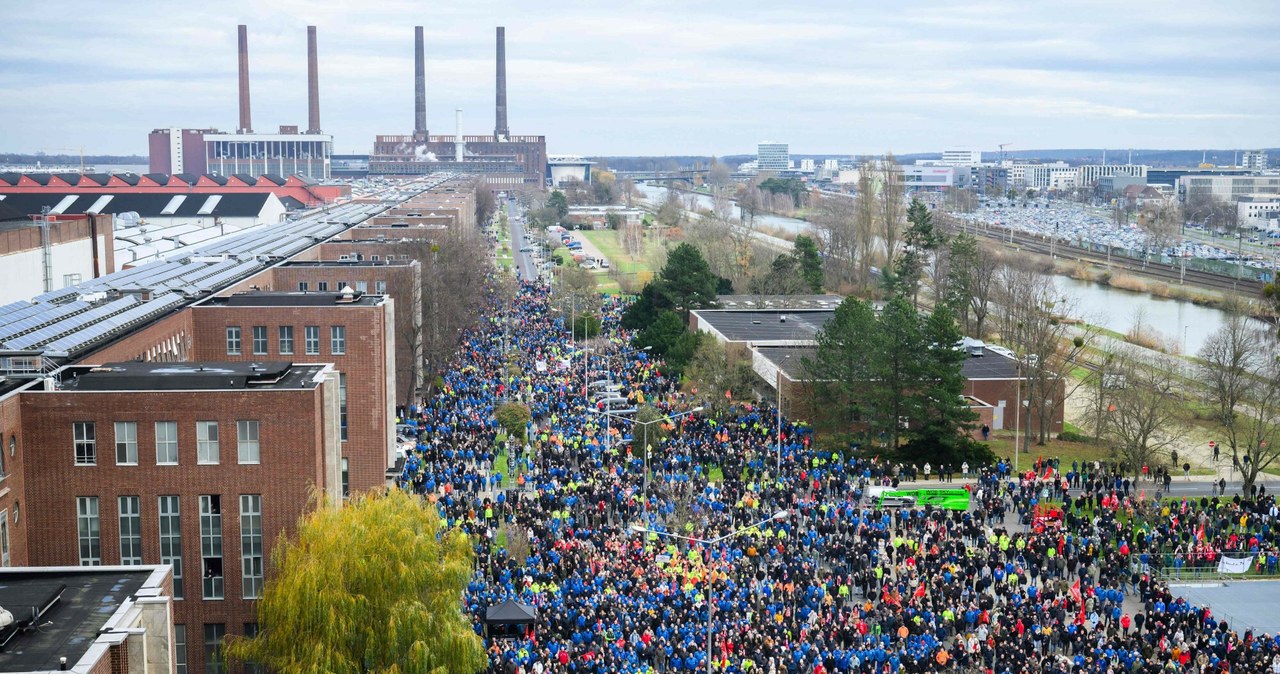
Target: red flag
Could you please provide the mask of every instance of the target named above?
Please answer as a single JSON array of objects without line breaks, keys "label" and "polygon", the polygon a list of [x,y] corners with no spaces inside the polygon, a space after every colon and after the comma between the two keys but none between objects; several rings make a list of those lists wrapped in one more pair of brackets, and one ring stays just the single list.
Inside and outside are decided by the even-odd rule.
[{"label": "red flag", "polygon": [[725,395],[726,399],[730,399],[731,401],[732,397],[731,390],[726,390]]},{"label": "red flag", "polygon": [[1078,578],[1075,583],[1071,586],[1070,591],[1072,598],[1077,602],[1082,604],[1082,597],[1080,584],[1080,580]]},{"label": "red flag", "polygon": [[1196,535],[1196,541],[1204,541],[1206,537],[1205,532],[1203,524],[1198,528]]}]

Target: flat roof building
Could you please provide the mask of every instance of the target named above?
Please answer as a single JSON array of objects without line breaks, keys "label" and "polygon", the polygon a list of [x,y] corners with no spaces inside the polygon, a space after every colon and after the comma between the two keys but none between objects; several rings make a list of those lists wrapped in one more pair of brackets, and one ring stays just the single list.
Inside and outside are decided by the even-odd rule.
[{"label": "flat roof building", "polygon": [[14,623],[0,628],[0,672],[11,674],[65,670],[93,674],[115,674],[119,672],[175,673],[172,591],[172,569],[166,565],[144,566],[0,568],[0,606],[12,615]]},{"label": "flat roof building", "polygon": [[789,145],[785,143],[766,141],[758,144],[757,151],[757,171],[790,171]]}]

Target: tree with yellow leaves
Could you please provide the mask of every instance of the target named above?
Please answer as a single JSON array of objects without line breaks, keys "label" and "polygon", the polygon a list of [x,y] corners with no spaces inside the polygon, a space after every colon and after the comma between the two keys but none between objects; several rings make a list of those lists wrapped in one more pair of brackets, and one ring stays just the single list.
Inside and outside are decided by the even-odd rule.
[{"label": "tree with yellow leaves", "polygon": [[337,674],[471,674],[485,668],[487,660],[482,644],[462,610],[461,597],[472,571],[472,550],[466,535],[456,530],[443,531],[438,512],[429,504],[397,489],[386,494],[370,493],[355,498],[343,507],[322,506],[300,519],[296,538],[279,541],[272,555],[274,572],[257,607],[261,630],[255,638],[229,640],[225,651],[231,660],[260,663],[282,674],[329,672]]}]

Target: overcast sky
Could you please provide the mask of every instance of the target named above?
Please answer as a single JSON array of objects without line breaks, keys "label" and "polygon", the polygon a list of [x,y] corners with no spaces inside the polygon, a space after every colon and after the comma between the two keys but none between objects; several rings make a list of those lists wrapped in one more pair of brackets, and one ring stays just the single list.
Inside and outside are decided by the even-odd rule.
[{"label": "overcast sky", "polygon": [[334,0],[66,2],[32,3],[0,1],[0,151],[63,151],[83,145],[87,153],[146,153],[146,133],[161,126],[234,128],[237,123],[236,24],[248,23],[254,127],[267,132],[284,123],[306,127],[305,26],[318,25],[322,127],[335,136],[335,152],[368,152],[375,134],[410,133],[413,126],[413,25],[426,25],[428,125],[433,133],[453,133],[455,108],[463,108],[463,133],[493,133],[494,26],[506,25],[511,132],[546,135],[550,152],[599,155],[748,154],[760,140],[785,141],[798,153],[920,152],[965,147],[993,150],[999,142],[1017,149],[1090,147],[1195,149],[1280,146],[1280,2],[1268,0],[1126,2],[922,1],[909,2],[708,0],[692,2]]}]

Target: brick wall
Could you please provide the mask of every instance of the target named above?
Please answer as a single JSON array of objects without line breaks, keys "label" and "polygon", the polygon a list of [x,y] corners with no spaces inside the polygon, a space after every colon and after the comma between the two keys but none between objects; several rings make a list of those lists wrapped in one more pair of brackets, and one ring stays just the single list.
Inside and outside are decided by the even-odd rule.
[{"label": "brick wall", "polygon": [[[348,408],[347,441],[343,442],[342,455],[349,460],[350,491],[384,487],[394,419],[393,397],[395,372],[388,372],[387,358],[394,342],[383,321],[387,310],[394,312],[394,302],[387,301],[377,306],[355,305],[256,307],[234,307],[222,305],[193,306],[193,360],[226,361],[282,360],[300,363],[333,363],[336,370],[346,375]],[[336,324],[346,327],[346,354],[334,354],[331,349],[330,328]],[[241,327],[241,353],[237,355],[226,353],[226,329],[229,325]],[[305,326],[320,327],[320,348],[318,354],[305,354]],[[293,354],[282,354],[279,349],[279,328],[283,326],[293,326],[294,345]],[[252,331],[253,326],[265,326],[267,331],[267,353],[253,354]]]},{"label": "brick wall", "polygon": [[[22,394],[23,435],[29,446],[25,468],[30,506],[23,508],[31,539],[40,543],[31,550],[32,565],[79,565],[76,497],[98,496],[102,564],[120,564],[118,496],[139,496],[143,563],[160,564],[158,496],[178,495],[180,499],[185,600],[174,601],[174,623],[187,625],[189,673],[202,672],[203,624],[225,623],[228,634],[242,634],[244,623],[256,621],[255,601],[242,599],[241,575],[240,494],[261,494],[264,562],[268,562],[277,536],[294,531],[297,520],[311,502],[313,489],[326,483],[323,452],[326,418],[336,413],[324,405],[324,390],[320,387],[303,390],[200,391],[198,395],[179,391],[118,392],[34,392]],[[224,600],[203,600],[201,581],[200,495],[221,495]],[[77,466],[74,462],[72,422],[95,421],[97,442],[97,466]],[[243,466],[237,462],[236,420],[259,420],[260,464]],[[219,465],[197,465],[195,421],[219,421]],[[138,465],[116,465],[114,421],[137,421]],[[155,421],[177,421],[179,465],[156,465]]]},{"label": "brick wall", "polygon": [[30,504],[26,496],[24,465],[28,450],[28,437],[22,432],[20,394],[16,391],[0,399],[0,453],[3,459],[5,477],[0,482],[0,516],[4,517],[8,532],[10,566],[23,566],[29,564],[27,537],[26,533],[29,525]]}]

